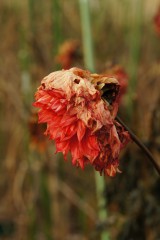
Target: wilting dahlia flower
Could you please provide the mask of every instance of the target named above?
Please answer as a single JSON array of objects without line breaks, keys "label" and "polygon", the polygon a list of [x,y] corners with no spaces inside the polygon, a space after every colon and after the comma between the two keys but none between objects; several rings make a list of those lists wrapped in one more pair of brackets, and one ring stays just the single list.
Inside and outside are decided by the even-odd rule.
[{"label": "wilting dahlia flower", "polygon": [[118,171],[119,162],[118,158],[121,150],[129,140],[129,135],[119,123],[115,119],[118,107],[117,99],[119,90],[119,82],[114,78],[110,78],[105,75],[92,74],[88,71],[86,71],[76,68],[72,68],[68,70],[57,71],[50,74],[43,79],[39,88],[35,95],[36,101],[33,105],[39,108],[39,123],[47,123],[47,129],[45,134],[55,141],[56,147],[56,152],[62,152],[65,158],[69,151],[71,154],[73,164],[82,168],[88,163],[94,166],[94,168],[102,174],[103,173],[113,177]]}]

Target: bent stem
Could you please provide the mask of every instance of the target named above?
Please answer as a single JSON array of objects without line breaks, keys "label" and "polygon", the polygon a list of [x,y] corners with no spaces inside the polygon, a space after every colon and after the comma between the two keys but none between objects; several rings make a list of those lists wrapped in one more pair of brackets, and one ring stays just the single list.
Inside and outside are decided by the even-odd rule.
[{"label": "bent stem", "polygon": [[160,176],[160,169],[159,165],[158,165],[150,151],[149,151],[138,137],[131,131],[121,119],[117,116],[116,119],[129,133],[132,139],[142,150],[148,157],[148,158],[153,165],[156,170]]}]

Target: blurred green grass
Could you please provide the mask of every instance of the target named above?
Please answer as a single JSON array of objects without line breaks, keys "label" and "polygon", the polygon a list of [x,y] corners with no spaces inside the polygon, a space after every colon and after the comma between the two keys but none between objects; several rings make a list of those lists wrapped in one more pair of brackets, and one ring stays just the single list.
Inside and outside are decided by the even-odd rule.
[{"label": "blurred green grass", "polygon": [[[32,103],[34,99],[34,93],[39,85],[42,78],[50,72],[57,70],[57,64],[55,56],[61,43],[66,40],[75,39],[79,41],[79,46],[80,57],[71,64],[84,68],[80,15],[78,1],[34,1],[2,0],[0,4],[0,27],[1,31],[0,38],[1,42],[0,47],[0,150],[1,154],[0,169],[0,239],[27,239],[54,239],[58,240],[69,239],[99,239],[99,231],[96,227],[97,213],[97,204],[94,175],[92,169],[88,167],[83,171],[73,168],[69,161],[64,163],[61,155],[54,155],[54,144],[47,142],[45,146],[45,151],[34,142],[29,126],[30,119],[32,115]],[[126,70],[130,77],[129,93],[123,104],[122,116],[151,149],[158,160],[159,156],[159,124],[159,80],[160,74],[159,70],[160,50],[159,39],[154,30],[153,19],[158,7],[159,1],[128,1],[94,0],[90,1],[91,21],[97,73],[105,70],[108,64],[115,63],[122,65]],[[150,166],[145,160],[143,155],[131,144],[122,157],[122,165],[123,173],[113,179],[106,178],[107,183],[106,194],[110,219],[116,219],[109,228],[111,239],[129,239],[130,235],[137,239],[158,239],[160,235],[158,227],[158,214],[160,210],[158,205],[159,195],[157,188],[159,181]],[[136,225],[136,219],[140,219],[142,231]],[[128,111],[132,111],[132,119],[128,118]],[[132,205],[135,200],[135,205],[131,211]],[[141,196],[140,191],[145,195]],[[144,4],[140,8],[140,3]],[[146,205],[146,210],[142,207]]]}]

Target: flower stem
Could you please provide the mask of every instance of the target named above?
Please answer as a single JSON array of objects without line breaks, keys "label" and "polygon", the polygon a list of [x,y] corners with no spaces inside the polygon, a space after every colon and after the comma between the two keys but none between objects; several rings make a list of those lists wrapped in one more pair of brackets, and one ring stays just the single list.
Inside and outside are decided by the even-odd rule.
[{"label": "flower stem", "polygon": [[52,45],[54,45],[52,51],[53,55],[57,55],[58,50],[59,46],[62,41],[62,34],[61,17],[61,13],[60,2],[57,0],[52,0],[51,3],[52,19],[52,28],[53,38],[52,40],[54,44]]},{"label": "flower stem", "polygon": [[[139,0],[138,2],[138,6],[134,20],[135,21],[126,21],[126,16],[125,17],[126,40],[127,42],[129,54],[128,59],[128,72],[130,77],[128,87],[128,94],[126,95],[127,107],[127,111],[128,119],[131,123],[131,121],[133,114],[133,109],[135,109],[135,94],[137,86],[138,71],[140,60],[141,43],[142,33],[142,29],[143,9],[143,0]],[[126,14],[128,14],[131,7],[132,2],[130,1],[126,1]],[[127,15],[127,16],[131,16],[129,15]]]},{"label": "flower stem", "polygon": [[[81,21],[82,32],[83,44],[84,59],[85,67],[91,71],[95,71],[94,61],[94,57],[93,44],[91,30],[90,18],[89,5],[88,0],[79,0],[80,11]],[[97,196],[98,208],[98,219],[100,223],[104,223],[107,219],[107,210],[105,206],[106,201],[103,195],[103,194],[105,187],[105,181],[103,177],[99,175],[99,173],[95,171],[95,179]],[[106,229],[104,229],[101,233],[101,240],[109,240],[109,235]]]},{"label": "flower stem", "polygon": [[85,66],[88,70],[92,71],[96,70],[94,68],[94,57],[93,44],[91,30],[90,18],[89,5],[88,0],[79,0],[80,13],[81,19],[82,38],[83,40],[83,48],[84,60]]},{"label": "flower stem", "polygon": [[129,133],[132,139],[142,150],[148,157],[148,158],[153,165],[154,167],[157,171],[160,176],[160,169],[159,165],[158,165],[150,151],[149,151],[138,137],[131,131],[121,119],[117,116],[116,119]]}]

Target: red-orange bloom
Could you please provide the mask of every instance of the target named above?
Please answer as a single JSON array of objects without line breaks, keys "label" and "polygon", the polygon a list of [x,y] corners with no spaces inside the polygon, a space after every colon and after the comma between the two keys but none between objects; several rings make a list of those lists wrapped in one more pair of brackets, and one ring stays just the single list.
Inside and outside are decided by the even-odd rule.
[{"label": "red-orange bloom", "polygon": [[[103,172],[110,176],[114,176],[118,170],[119,162],[118,160],[120,151],[126,144],[129,139],[129,135],[120,124],[115,121],[117,110],[116,98],[118,94],[119,84],[116,79],[107,77],[105,74],[103,75],[92,74],[88,71],[84,71],[77,68],[73,68],[69,70],[56,71],[50,74],[43,79],[39,88],[35,96],[36,101],[33,105],[40,108],[39,115],[39,123],[47,122],[47,129],[45,134],[55,141],[57,152],[62,152],[65,158],[69,151],[71,154],[73,164],[82,168],[88,163],[92,165],[101,173]],[[106,93],[115,101],[113,105],[106,100]]]},{"label": "red-orange bloom", "polygon": [[154,24],[156,31],[158,34],[159,36],[160,34],[160,6],[154,18]]}]

